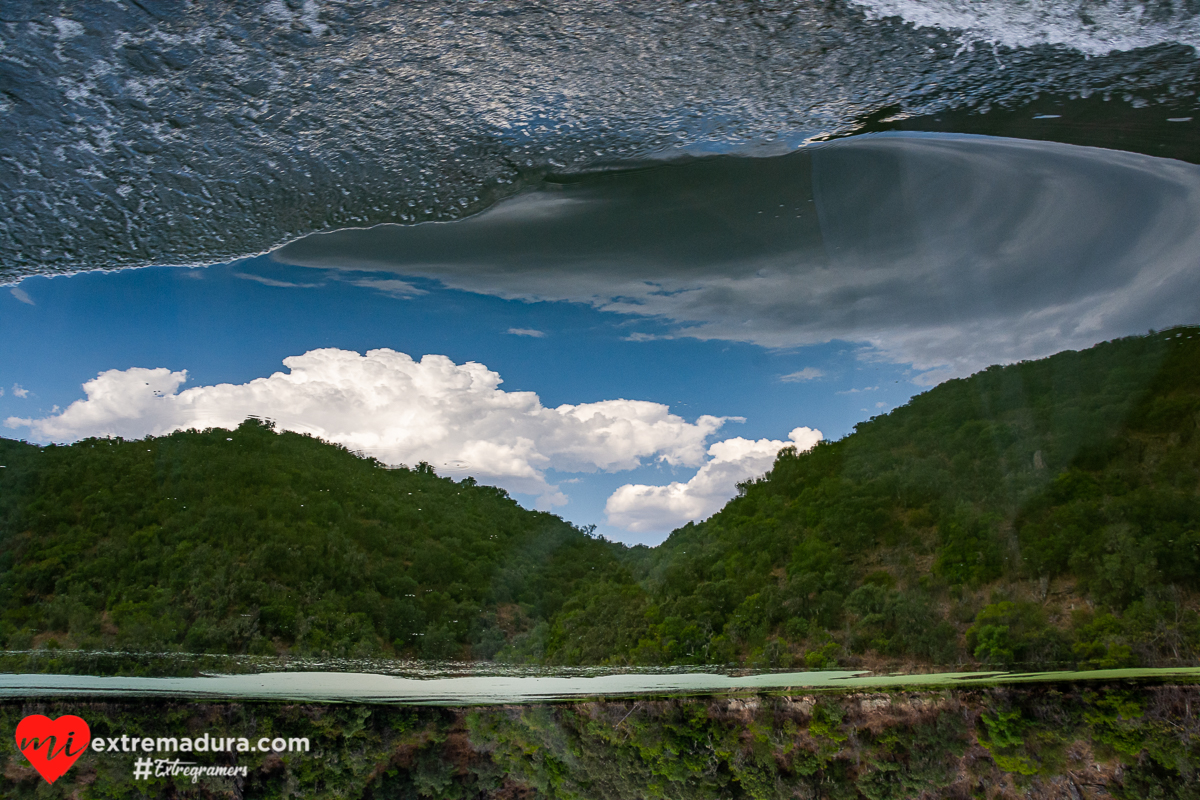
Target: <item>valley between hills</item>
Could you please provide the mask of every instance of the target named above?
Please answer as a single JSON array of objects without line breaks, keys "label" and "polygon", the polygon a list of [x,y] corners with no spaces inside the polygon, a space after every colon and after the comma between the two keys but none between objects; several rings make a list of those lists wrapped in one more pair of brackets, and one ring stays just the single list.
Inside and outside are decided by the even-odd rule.
[{"label": "valley between hills", "polygon": [[611,543],[552,515],[523,509],[501,489],[440,477],[426,464],[394,469],[334,445],[249,419],[235,430],[186,431],[142,440],[92,439],[50,447],[0,439],[0,643],[9,654],[60,650],[489,660],[548,665],[702,665],[808,669],[1083,668],[1194,666],[1200,657],[1200,327],[1177,327],[950,380],[806,453],[784,448],[768,474],[745,483],[719,514],[675,531],[655,549]]}]

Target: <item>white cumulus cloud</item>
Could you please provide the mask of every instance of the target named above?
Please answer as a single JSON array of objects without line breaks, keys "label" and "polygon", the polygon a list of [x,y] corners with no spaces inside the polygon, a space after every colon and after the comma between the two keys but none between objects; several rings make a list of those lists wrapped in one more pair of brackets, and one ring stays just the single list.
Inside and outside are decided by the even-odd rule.
[{"label": "white cumulus cloud", "polygon": [[666,486],[655,486],[627,484],[617,489],[605,503],[608,524],[638,533],[665,532],[691,521],[698,521],[712,515],[736,494],[738,483],[763,474],[771,468],[778,453],[783,447],[791,445],[802,451],[810,449],[824,437],[820,431],[806,427],[798,427],[789,433],[789,441],[763,439],[755,441],[738,437],[715,443],[707,450],[711,458],[688,482],[674,482]]},{"label": "white cumulus cloud", "polygon": [[507,392],[500,389],[501,375],[474,361],[459,365],[442,355],[426,355],[419,361],[388,348],[359,353],[328,347],[283,360],[288,370],[242,384],[223,384],[182,389],[187,371],[138,368],[106,371],[83,385],[86,396],[59,413],[39,419],[9,417],[7,427],[25,427],[42,440],[71,441],[90,436],[119,436],[135,438],[191,428],[233,428],[250,415],[273,419],[279,428],[312,434],[374,456],[390,464],[429,462],[445,474],[469,474],[512,491],[538,495],[540,507],[564,504],[567,498],[545,479],[544,469],[581,472],[630,470],[652,459],[679,466],[699,466],[705,461],[705,440],[729,418],[704,415],[690,423],[659,403],[621,399],[546,408],[534,392]]}]

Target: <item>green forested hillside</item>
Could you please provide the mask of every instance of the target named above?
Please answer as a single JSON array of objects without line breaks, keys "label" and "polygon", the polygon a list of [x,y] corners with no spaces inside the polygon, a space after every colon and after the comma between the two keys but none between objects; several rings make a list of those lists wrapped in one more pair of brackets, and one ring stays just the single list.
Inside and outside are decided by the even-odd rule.
[{"label": "green forested hillside", "polygon": [[709,521],[677,530],[664,545],[643,554],[636,584],[597,583],[569,602],[539,644],[550,658],[569,663],[616,659],[653,663],[750,661],[761,666],[867,664],[880,660],[999,665],[1072,663],[1090,667],[1197,662],[1200,626],[1196,613],[1200,566],[1200,328],[1179,328],[984,372],[940,385],[885,416],[860,424],[852,435],[803,454],[783,450],[768,476],[743,486],[742,493]]},{"label": "green forested hillside", "polygon": [[189,432],[141,441],[95,440],[44,448],[0,439],[0,640],[8,650],[55,646],[180,651],[500,658],[552,663],[747,664],[758,666],[1023,665],[1098,667],[1198,663],[1200,654],[1200,328],[1191,327],[1121,340],[950,381],[806,454],[784,449],[769,474],[742,486],[740,494],[712,519],[678,530],[659,548],[625,548],[590,536],[554,516],[523,510],[499,490],[437,477],[428,467],[389,469],[335,446],[248,420],[236,431]]},{"label": "green forested hillside", "polygon": [[234,431],[185,432],[142,441],[86,440],[70,446],[39,447],[0,439],[0,629],[7,650],[47,645],[228,653],[292,652],[341,655],[409,654],[430,657],[490,657],[533,618],[551,617],[579,580],[614,565],[614,549],[552,516],[523,510],[501,490],[437,477],[429,467],[390,469],[338,447],[249,420]]}]

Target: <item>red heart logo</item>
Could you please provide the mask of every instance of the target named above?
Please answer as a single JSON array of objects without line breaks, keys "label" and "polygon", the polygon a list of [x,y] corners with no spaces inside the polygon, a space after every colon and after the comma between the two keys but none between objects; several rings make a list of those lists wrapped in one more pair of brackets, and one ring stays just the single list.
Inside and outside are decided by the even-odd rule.
[{"label": "red heart logo", "polygon": [[66,715],[54,720],[42,715],[30,715],[21,720],[17,727],[15,737],[19,749],[46,781],[52,783],[64,774],[87,748],[91,739],[89,725],[79,716]]}]

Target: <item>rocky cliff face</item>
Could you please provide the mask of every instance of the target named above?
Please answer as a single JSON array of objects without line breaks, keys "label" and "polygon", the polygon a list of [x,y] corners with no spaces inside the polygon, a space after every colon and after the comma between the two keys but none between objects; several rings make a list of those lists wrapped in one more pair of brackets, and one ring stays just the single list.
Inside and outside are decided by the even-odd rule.
[{"label": "rocky cliff face", "polygon": [[[135,782],[129,779],[133,755],[89,752],[53,789],[64,796],[103,791],[109,797],[194,797],[419,798],[869,798],[1128,798],[1196,796],[1200,750],[1200,690],[1195,686],[1096,683],[917,692],[653,699],[467,709],[302,704],[7,700],[0,711],[9,730],[26,714],[75,714],[87,720],[94,736],[308,736],[309,753],[223,753],[203,761],[248,766],[247,777],[176,785],[166,778]],[[7,740],[2,791],[7,798],[44,796],[41,780]]]}]

